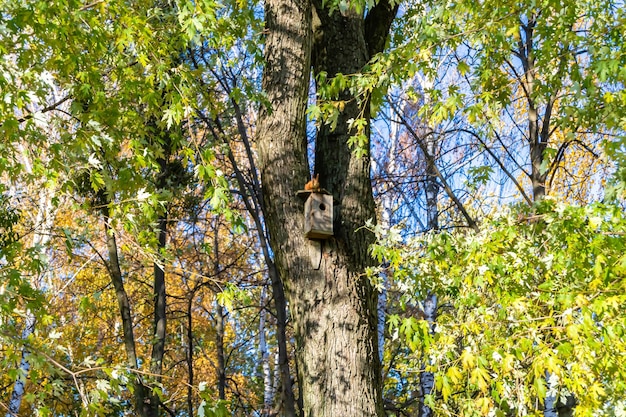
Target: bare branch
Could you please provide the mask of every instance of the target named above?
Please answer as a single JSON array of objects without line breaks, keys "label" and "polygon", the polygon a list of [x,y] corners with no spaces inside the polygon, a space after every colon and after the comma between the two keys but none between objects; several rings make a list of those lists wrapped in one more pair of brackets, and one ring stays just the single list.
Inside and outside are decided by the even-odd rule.
[{"label": "bare branch", "polygon": [[55,110],[62,104],[71,98],[71,97],[72,96],[68,95],[56,102],[44,108],[37,112],[33,113],[32,112],[26,115],[21,118],[17,119],[18,123],[22,123],[33,118],[36,113],[45,113],[50,111]]},{"label": "bare branch", "polygon": [[470,227],[475,231],[479,230],[476,222],[469,214],[462,203],[457,197],[450,187],[445,178],[440,171],[435,163],[434,159],[430,154],[426,146],[423,142],[419,134],[415,131],[393,103],[389,103],[392,109],[400,119],[407,130],[416,140],[422,152],[429,163],[432,164],[434,170],[437,177],[441,182],[443,187],[450,199],[452,199],[459,210],[460,211]]}]

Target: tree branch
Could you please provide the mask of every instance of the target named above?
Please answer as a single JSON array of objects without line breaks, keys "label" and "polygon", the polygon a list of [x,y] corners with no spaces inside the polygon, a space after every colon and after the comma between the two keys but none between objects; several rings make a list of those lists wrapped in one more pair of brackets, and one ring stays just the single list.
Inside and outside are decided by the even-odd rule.
[{"label": "tree branch", "polygon": [[17,119],[17,122],[21,124],[22,123],[32,118],[33,118],[36,113],[45,113],[49,111],[54,110],[59,106],[71,98],[71,97],[72,96],[68,95],[56,102],[44,108],[37,112],[32,112],[26,115],[21,118]]},{"label": "tree branch", "polygon": [[420,135],[414,130],[403,115],[399,111],[393,103],[389,103],[392,109],[400,119],[403,125],[416,140],[422,152],[427,160],[432,166],[437,177],[441,182],[446,193],[457,207],[471,228],[477,232],[479,229],[477,224],[473,218],[469,214],[462,203],[453,192],[445,178],[436,165],[434,159],[430,154],[427,148],[421,139]]},{"label": "tree branch", "polygon": [[595,158],[598,159],[600,156],[590,147],[581,141],[582,140],[574,139],[573,140],[567,141],[561,144],[558,150],[555,158],[552,162],[548,171],[551,172],[549,184],[551,185],[553,181],[559,164],[563,160],[566,151],[568,147],[572,144],[576,144],[580,146],[588,152]]},{"label": "tree branch", "polygon": [[370,10],[365,19],[364,25],[365,27],[365,39],[367,44],[368,54],[368,58],[372,57],[376,54],[383,51],[392,22],[395,17],[398,10],[399,4],[392,5],[389,0],[381,0]]},{"label": "tree branch", "polygon": [[511,172],[507,169],[503,163],[493,152],[482,139],[479,135],[469,129],[452,129],[443,133],[461,132],[466,133],[476,138],[489,154],[495,161],[500,167],[503,172],[508,176],[515,185],[518,190],[528,205],[532,205],[532,202],[525,192],[523,188],[516,179]]}]

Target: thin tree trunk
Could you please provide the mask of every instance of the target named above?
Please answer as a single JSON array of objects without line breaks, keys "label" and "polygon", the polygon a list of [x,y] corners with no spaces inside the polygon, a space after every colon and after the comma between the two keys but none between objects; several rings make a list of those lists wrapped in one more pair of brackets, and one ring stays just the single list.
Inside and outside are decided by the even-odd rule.
[{"label": "thin tree trunk", "polygon": [[378,296],[377,307],[377,318],[378,322],[377,333],[377,338],[379,359],[381,363],[381,378],[383,372],[382,365],[384,357],[385,329],[386,321],[388,286],[388,279],[385,274],[382,278],[382,290]]},{"label": "thin tree trunk", "polygon": [[187,309],[186,313],[187,317],[187,330],[186,334],[187,344],[187,349],[186,358],[188,371],[187,388],[187,405],[189,416],[194,416],[194,411],[193,401],[194,393],[193,389],[194,383],[194,368],[193,370],[194,362],[193,363],[194,355],[193,332],[193,320],[192,309],[195,292],[193,292],[187,301]]},{"label": "thin tree trunk", "polygon": [[[127,293],[124,287],[123,278],[119,262],[118,249],[115,236],[114,231],[111,227],[107,211],[108,207],[103,208],[106,239],[109,261],[107,266],[112,283],[114,287],[122,321],[123,335],[124,343],[127,359],[127,363],[130,369],[134,370],[138,370],[138,364],[130,303]],[[146,400],[146,394],[144,385],[141,376],[135,372],[133,379],[135,406],[135,412],[142,417],[149,415],[149,405]]]},{"label": "thin tree trunk", "polygon": [[[271,254],[270,245],[266,236],[266,228],[263,223],[262,218],[264,211],[261,187],[257,173],[257,168],[240,107],[236,101],[232,100],[238,132],[244,144],[246,155],[251,172],[251,183],[245,180],[232,151],[228,152],[228,157],[233,167],[238,184],[241,191],[245,207],[252,217],[257,230],[263,255],[267,268],[272,287],[272,291],[276,313],[276,334],[278,349],[278,355],[281,383],[281,404],[276,408],[281,408],[283,417],[296,417],[295,399],[292,387],[287,338],[287,303],[282,279]],[[226,143],[230,145],[225,135],[218,123],[218,128]],[[227,84],[223,85],[228,88]]]},{"label": "thin tree trunk", "polygon": [[225,319],[223,307],[218,302],[216,309],[217,316],[216,319],[216,345],[218,365],[217,373],[218,375],[218,393],[220,401],[226,399],[225,393],[226,389],[226,368],[224,342]]},{"label": "thin tree trunk", "polygon": [[[387,302],[389,284],[389,280],[386,272],[381,273],[381,288],[378,297],[377,313],[378,315],[378,341],[379,357],[382,365],[384,357],[385,329],[386,324]],[[387,230],[391,228],[393,223],[393,210],[396,203],[396,198],[394,194],[389,192],[396,185],[388,186],[388,184],[380,194],[381,198],[381,226],[383,230]],[[382,161],[384,165],[386,162],[386,168],[387,172],[393,174],[397,168],[396,163],[397,144],[399,139],[399,132],[400,134],[399,124],[393,123],[391,126],[390,143],[391,147],[388,153],[387,159]],[[373,160],[374,171],[378,172],[377,161]],[[390,265],[386,261],[384,264],[385,269]],[[384,379],[384,372],[381,365],[381,374]]]},{"label": "thin tree trunk", "polygon": [[[276,314],[276,332],[281,385],[281,405],[283,417],[296,417],[294,392],[292,388],[287,337],[287,303],[282,279],[273,259],[270,253],[270,244],[266,236],[266,227],[262,224],[261,215],[264,211],[261,187],[253,154],[243,120],[241,109],[237,103],[233,101],[238,130],[244,144],[253,179],[249,195],[257,209],[252,211],[252,205],[246,204],[247,209],[252,215],[259,234],[261,246],[272,288],[272,292]],[[244,181],[239,181],[242,177],[238,175],[238,179],[240,186]]]},{"label": "thin tree trunk", "polygon": [[280,388],[281,379],[280,364],[280,356],[279,351],[277,348],[274,354],[274,378],[272,390],[273,392],[273,396],[276,396],[277,393]]},{"label": "thin tree trunk", "polygon": [[[435,231],[439,231],[438,214],[438,196],[440,187],[437,181],[437,170],[433,156],[436,155],[437,142],[435,135],[429,135],[426,145],[431,156],[430,158],[426,158],[426,183],[425,188],[427,216],[427,226],[428,230]],[[420,417],[433,417],[433,410],[424,402],[424,396],[434,393],[435,381],[434,373],[423,369],[420,378],[421,393],[420,406]],[[428,294],[423,301],[423,309],[425,318],[429,324],[429,330],[433,334],[437,315],[438,300],[436,294]],[[429,361],[429,357],[423,357],[424,367]]]},{"label": "thin tree trunk", "polygon": [[[153,336],[150,363],[150,371],[156,384],[162,383],[163,364],[167,331],[167,298],[165,274],[165,261],[164,256],[166,248],[169,205],[166,204],[165,211],[158,216],[157,223],[157,248],[156,259],[153,264],[153,306],[154,310],[153,321]],[[174,149],[168,132],[159,132],[165,135],[162,149],[164,156],[157,159],[159,170],[156,182],[156,189],[160,191],[172,188],[179,185],[177,176],[176,165],[168,161]],[[157,391],[153,390],[149,394],[151,417],[159,417],[161,405],[161,399]]]},{"label": "thin tree trunk", "polygon": [[[545,152],[550,137],[551,119],[554,102],[557,93],[555,91],[552,97],[547,97],[546,103],[543,115],[543,119],[540,123],[537,105],[535,99],[535,82],[536,72],[534,56],[534,31],[536,24],[536,16],[532,15],[526,23],[521,25],[517,54],[521,61],[524,71],[522,86],[527,101],[528,123],[528,139],[530,146],[531,168],[531,181],[533,189],[533,202],[542,201],[546,195],[546,182],[549,171],[545,158]],[[547,395],[544,402],[544,417],[568,416],[572,414],[576,403],[575,399],[571,394],[565,398],[565,402],[561,402],[553,395]],[[547,387],[551,389],[550,374],[546,372]]]},{"label": "thin tree trunk", "polygon": [[[521,61],[524,71],[522,85],[527,104],[528,141],[530,146],[531,168],[531,181],[533,189],[533,197],[534,201],[538,201],[544,198],[546,190],[545,183],[547,176],[547,168],[542,166],[544,161],[544,152],[547,146],[548,131],[541,132],[540,127],[537,105],[535,99],[535,81],[536,71],[534,57],[534,29],[536,24],[535,15],[531,16],[526,24],[522,24],[520,30],[520,35],[517,54]],[[549,125],[549,114],[543,115],[548,117],[547,124]]]},{"label": "thin tree trunk", "polygon": [[[264,406],[262,414],[264,416],[269,416],[274,401],[273,396],[273,387],[271,375],[270,358],[265,336],[266,316],[267,312],[265,307],[266,301],[266,288],[263,286],[261,293],[260,301],[259,324],[259,345],[260,363],[261,372],[264,383]],[[278,369],[275,370],[278,374]]]},{"label": "thin tree trunk", "polygon": [[437,181],[437,169],[435,165],[434,157],[436,154],[436,140],[434,139],[434,135],[430,135],[427,145],[430,149],[429,152],[432,158],[427,158],[426,163],[426,179],[425,190],[427,214],[427,229],[431,231],[438,231],[439,229],[438,217],[439,213],[438,208],[438,196],[440,187]]},{"label": "thin tree trunk", "polygon": [[[272,287],[272,291],[276,313],[276,333],[278,352],[278,369],[275,371],[280,373],[281,391],[282,416],[287,417],[295,417],[295,398],[292,385],[292,380],[289,362],[289,354],[287,348],[287,303],[283,286],[283,282],[280,277],[279,273],[274,262],[267,253],[265,257]],[[264,246],[264,252],[269,252],[267,246]]]},{"label": "thin tree trunk", "polygon": [[[19,368],[20,374],[14,384],[13,390],[9,402],[6,417],[13,417],[18,415],[22,399],[25,393],[25,381],[28,376],[28,373],[30,369],[30,364],[28,361],[28,356],[30,352],[25,346],[22,350],[21,360]],[[25,325],[21,336],[22,340],[26,340],[33,332],[34,334],[36,320],[35,319],[35,315],[29,310],[26,314]]]},{"label": "thin tree trunk", "polygon": [[[166,289],[165,274],[163,262],[160,260],[154,262],[154,277],[153,288],[154,294],[153,303],[154,307],[153,330],[153,341],[150,365],[150,371],[158,385],[162,380],[163,365],[163,361],[165,349],[166,329]],[[161,255],[166,246],[167,226],[167,215],[158,219],[158,255],[162,260]],[[151,416],[158,416],[161,401],[159,395],[153,392],[150,395]]]},{"label": "thin tree trunk", "polygon": [[[244,191],[248,189],[234,157],[229,153],[230,160],[236,172],[236,177],[240,187],[244,194],[244,203],[247,210],[251,215],[258,231],[263,257],[267,267],[270,280],[276,313],[276,333],[281,384],[281,396],[282,412],[284,417],[295,417],[295,399],[292,387],[287,338],[287,303],[282,280],[270,252],[270,244],[265,234],[265,228],[260,217],[264,210],[260,188],[260,184],[252,184],[248,193]],[[246,145],[248,159],[252,171],[256,173],[256,168],[250,147]],[[239,129],[244,138],[244,143],[248,143],[242,124],[244,122],[238,122]],[[236,112],[240,121],[240,113]]]},{"label": "thin tree trunk", "polygon": [[[434,372],[422,370],[420,377],[421,392],[422,396],[420,400],[420,417],[433,417],[433,410],[424,402],[424,395],[434,394],[435,380]],[[424,312],[425,318],[429,324],[430,332],[434,332],[434,327],[437,317],[438,300],[436,294],[430,294],[423,300]],[[423,357],[424,365],[429,361],[429,357]]]},{"label": "thin tree trunk", "polygon": [[[220,400],[226,400],[226,359],[224,342],[225,344],[225,314],[224,309],[221,304],[217,303],[216,308],[216,345],[218,365],[217,373],[218,377],[218,392]],[[214,231],[213,254],[214,260],[213,267],[214,271],[213,272],[216,279],[219,279],[220,270],[219,257],[219,218],[216,217]]]}]

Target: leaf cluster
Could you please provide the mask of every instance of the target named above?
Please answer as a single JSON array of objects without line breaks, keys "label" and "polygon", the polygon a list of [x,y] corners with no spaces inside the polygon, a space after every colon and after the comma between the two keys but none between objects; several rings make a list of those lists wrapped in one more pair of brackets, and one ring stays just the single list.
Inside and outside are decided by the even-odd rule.
[{"label": "leaf cluster", "polygon": [[432,234],[404,243],[398,239],[384,240],[372,250],[376,256],[390,265],[395,287],[401,292],[405,306],[418,305],[426,294],[436,294],[441,304],[434,333],[429,331],[429,324],[418,316],[393,316],[388,319],[391,328],[412,351],[426,359],[426,370],[435,373],[436,391],[428,401],[431,407],[440,415],[488,415],[533,415],[543,413],[542,404],[548,394],[563,401],[572,393],[577,401],[576,415],[601,415],[607,407],[618,407],[626,389],[626,374],[620,364],[625,353],[626,316],[621,306],[626,302],[626,217],[619,207],[599,204],[578,208],[546,200],[532,209],[517,209],[484,223],[479,234],[460,232]]}]

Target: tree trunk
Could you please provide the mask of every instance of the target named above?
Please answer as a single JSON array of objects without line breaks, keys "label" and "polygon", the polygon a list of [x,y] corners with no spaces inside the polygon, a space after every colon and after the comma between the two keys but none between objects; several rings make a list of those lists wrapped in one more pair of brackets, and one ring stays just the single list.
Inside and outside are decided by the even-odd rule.
[{"label": "tree trunk", "polygon": [[[53,201],[56,191],[43,188],[39,201],[39,205],[35,222],[35,230],[31,247],[37,249],[42,256],[49,241],[52,230],[54,218],[53,207]],[[7,409],[6,417],[12,417],[18,415],[25,392],[25,381],[30,370],[30,364],[27,359],[30,354],[29,349],[25,346],[22,351],[19,369],[20,373],[13,386]],[[24,327],[22,332],[21,339],[25,341],[34,333],[36,324],[36,317],[34,312],[29,309],[26,312]],[[47,270],[42,270],[31,283],[34,289],[39,289],[42,287],[42,282]],[[29,160],[25,158],[26,171],[32,175],[32,169]]]},{"label": "tree trunk", "polygon": [[273,387],[271,375],[270,358],[265,336],[266,316],[266,288],[263,286],[261,293],[260,301],[259,324],[259,345],[260,367],[263,380],[264,390],[264,406],[262,416],[269,416],[273,401]]},{"label": "tree trunk", "polygon": [[[106,240],[109,260],[107,267],[115,291],[122,322],[124,346],[126,353],[128,366],[132,370],[138,370],[138,364],[130,304],[129,299],[124,287],[123,279],[118,256],[118,249],[114,232],[111,227],[107,203],[107,207],[103,208],[105,227]],[[146,400],[145,388],[140,375],[136,373],[133,377],[133,381],[135,405],[135,412],[140,416],[144,417],[149,415],[149,409]]]},{"label": "tree trunk", "polygon": [[[546,197],[546,181],[549,170],[545,163],[545,153],[551,133],[551,118],[557,92],[547,98],[542,120],[540,124],[537,105],[534,97],[535,93],[534,85],[537,70],[534,59],[534,40],[537,15],[532,15],[526,24],[521,24],[517,55],[520,59],[524,70],[524,76],[522,80],[522,85],[527,102],[528,122],[528,139],[530,147],[531,167],[531,181],[533,189],[533,201],[538,202]],[[567,396],[564,403],[559,401],[552,395],[547,395],[544,401],[544,417],[570,416],[576,404],[575,398],[571,395]],[[546,371],[546,380],[551,389],[550,374]]]},{"label": "tree trunk", "polygon": [[226,389],[226,358],[224,346],[225,336],[225,316],[223,307],[218,303],[216,307],[216,343],[218,367],[217,371],[218,381],[218,393],[220,401],[226,399],[225,393]]},{"label": "tree trunk", "polygon": [[[346,125],[347,119],[359,117],[360,109],[354,101],[349,102],[341,115],[335,132],[323,127],[318,134],[316,148],[316,169],[323,187],[331,191],[335,200],[334,237],[324,242],[305,239],[303,235],[303,204],[295,195],[309,178],[306,148],[305,114],[309,83],[312,9],[310,2],[293,0],[268,0],[266,4],[266,67],[262,83],[272,107],[260,111],[257,131],[267,223],[278,270],[283,277],[295,328],[300,389],[305,417],[342,416],[383,416],[381,378],[377,342],[376,294],[363,274],[365,267],[371,263],[367,250],[373,236],[361,228],[367,220],[375,218],[369,171],[369,154],[357,158],[346,144],[350,135]],[[337,14],[330,16],[317,3],[316,48],[315,72],[326,71],[331,76],[339,72],[348,74],[360,71],[370,57],[370,46],[365,41],[365,20],[352,12],[346,17]],[[378,26],[371,24],[369,32],[377,45],[382,44]],[[373,9],[386,6],[390,14],[396,11],[384,1]]]},{"label": "tree trunk", "polygon": [[[303,222],[303,208],[295,193],[308,178],[308,164],[306,154],[306,111],[309,82],[311,35],[311,6],[309,1],[291,0],[268,0],[265,4],[265,14],[267,35],[265,49],[266,65],[263,77],[263,85],[272,109],[260,108],[257,131],[264,200],[265,218],[269,232],[277,269],[283,278],[289,300],[294,302],[293,287],[310,272],[307,252],[309,245],[300,232]],[[301,349],[304,335],[300,335],[296,328],[297,350]],[[298,375],[302,374],[302,366],[298,366]]]},{"label": "tree trunk", "polygon": [[[165,354],[166,328],[167,319],[166,314],[167,301],[164,260],[162,256],[166,247],[168,210],[166,209],[159,217],[157,221],[157,259],[153,265],[153,304],[154,308],[153,325],[153,337],[150,364],[150,372],[154,377],[157,384],[161,383],[162,379],[164,352]],[[172,173],[169,169],[168,160],[172,150],[170,138],[167,136],[164,150],[166,157],[157,159],[160,169],[156,184],[157,190],[163,190],[172,186],[174,178],[169,178]],[[149,394],[151,414],[152,417],[158,417],[161,400],[159,395],[154,391]]]},{"label": "tree trunk", "polygon": [[[424,401],[424,395],[434,394],[435,382],[435,376],[433,372],[422,370],[420,377],[421,396],[420,401],[420,417],[430,417],[434,415],[433,411]],[[437,317],[438,300],[436,294],[430,294],[423,300],[424,311],[424,315],[429,324],[430,332],[433,333]],[[429,357],[423,357],[424,367],[429,361]]]},{"label": "tree trunk", "polygon": [[544,163],[544,152],[547,146],[547,143],[539,133],[537,110],[533,107],[529,107],[529,117],[528,119],[529,129],[531,164],[531,179],[533,190],[533,199],[535,202],[544,198],[546,193],[546,188],[547,168],[542,166]]},{"label": "tree trunk", "polygon": [[257,168],[247,132],[244,124],[241,110],[235,100],[232,101],[236,119],[238,131],[246,150],[246,155],[252,176],[251,182],[246,181],[233,154],[232,150],[228,152],[228,157],[233,167],[246,209],[252,217],[257,229],[264,260],[267,266],[269,276],[271,283],[276,315],[276,335],[278,350],[277,360],[279,372],[275,371],[281,382],[280,404],[276,405],[275,409],[281,409],[282,417],[295,417],[295,399],[292,387],[289,360],[289,354],[287,348],[287,304],[283,286],[283,283],[271,254],[270,245],[266,236],[266,228],[262,221],[265,211],[262,200],[261,185],[257,175]]},{"label": "tree trunk", "polygon": [[[154,262],[154,280],[153,284],[154,298],[153,341],[150,365],[150,372],[154,375],[157,383],[162,382],[163,362],[165,349],[166,329],[166,291],[165,274],[163,262]],[[167,214],[158,219],[158,250],[160,255],[161,251],[165,249],[167,232]],[[159,410],[161,401],[159,395],[154,392],[150,394],[150,400],[151,416],[156,417],[159,415]]]},{"label": "tree trunk", "polygon": [[[425,187],[427,219],[427,228],[431,231],[439,231],[438,214],[438,203],[439,185],[437,182],[436,166],[433,158],[426,158],[426,182]],[[434,415],[433,410],[424,402],[424,396],[429,395],[434,393],[435,381],[434,373],[423,369],[420,378],[421,393],[420,404],[420,417],[430,417]],[[428,322],[430,331],[433,334],[437,316],[438,300],[436,294],[428,294],[423,301],[423,309],[425,318]],[[437,154],[437,142],[436,135],[430,135],[425,145],[429,148],[430,155],[433,156]],[[429,358],[426,356],[423,357],[424,368],[429,362]]]},{"label": "tree trunk", "polygon": [[[21,360],[19,368],[21,374],[15,382],[8,405],[6,417],[13,417],[18,415],[22,400],[25,393],[25,378],[27,378],[30,368],[30,364],[28,361],[28,356],[30,352],[25,346],[22,350]],[[30,335],[34,333],[36,320],[34,314],[29,310],[26,314],[25,325],[21,336],[22,340],[26,340]]]},{"label": "tree trunk", "polygon": [[187,407],[189,416],[194,416],[194,410],[193,400],[194,396],[194,352],[193,329],[193,313],[192,308],[195,295],[195,291],[193,291],[187,301],[187,308],[186,312],[187,326],[186,333],[187,347],[186,358],[188,371],[187,388]]},{"label": "tree trunk", "polygon": [[[220,400],[226,400],[226,365],[225,342],[225,319],[226,313],[223,306],[218,302],[216,304],[216,339],[217,361],[218,393]],[[220,280],[220,246],[219,233],[220,221],[219,217],[215,217],[215,221],[213,231],[213,274],[216,280]]]},{"label": "tree trunk", "polygon": [[[292,386],[289,362],[289,355],[287,349],[287,303],[283,286],[283,282],[280,278],[279,273],[273,260],[266,254],[265,258],[268,265],[268,269],[271,282],[277,321],[276,328],[276,334],[278,349],[278,369],[274,372],[280,372],[281,390],[281,405],[282,411],[281,415],[284,417],[295,417],[295,398]],[[267,252],[267,247],[266,245],[263,252]]]},{"label": "tree trunk", "polygon": [[426,158],[426,171],[425,190],[427,219],[427,229],[431,231],[438,231],[439,229],[438,217],[439,213],[438,208],[438,196],[440,187],[437,181],[437,169],[435,165],[435,157],[437,154],[437,142],[436,135],[430,135],[429,139],[426,140],[426,146],[429,148],[429,152],[432,158]]},{"label": "tree trunk", "polygon": [[[535,99],[535,81],[536,71],[534,57],[534,30],[536,23],[534,15],[529,18],[527,23],[521,25],[519,43],[517,52],[522,64],[524,72],[522,80],[522,84],[527,103],[528,142],[530,146],[531,168],[531,181],[533,189],[533,197],[534,201],[540,201],[545,195],[545,182],[547,176],[545,166],[542,170],[542,165],[544,161],[544,152],[547,146],[547,141],[549,133],[548,128],[544,126],[543,132],[541,131],[537,106]],[[549,119],[550,115],[546,111],[544,123],[549,127]]]}]

